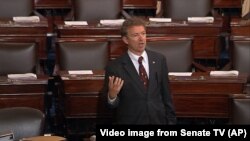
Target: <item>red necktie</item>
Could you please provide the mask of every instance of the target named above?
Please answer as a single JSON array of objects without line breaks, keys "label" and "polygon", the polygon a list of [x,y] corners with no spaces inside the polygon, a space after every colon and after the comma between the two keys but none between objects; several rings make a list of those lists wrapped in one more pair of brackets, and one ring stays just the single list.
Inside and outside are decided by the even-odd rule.
[{"label": "red necktie", "polygon": [[138,60],[139,66],[139,74],[140,78],[143,83],[146,89],[148,86],[148,79],[146,71],[142,63],[143,58],[141,55]]}]

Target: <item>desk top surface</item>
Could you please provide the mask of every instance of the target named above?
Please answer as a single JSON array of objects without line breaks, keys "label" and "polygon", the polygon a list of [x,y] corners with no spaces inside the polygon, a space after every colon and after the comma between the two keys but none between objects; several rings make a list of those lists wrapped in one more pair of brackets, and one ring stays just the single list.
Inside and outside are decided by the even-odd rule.
[{"label": "desk top surface", "polygon": [[[221,21],[223,20],[218,19],[211,23],[199,23],[183,21],[179,21],[165,22],[151,22],[147,21],[147,27],[222,27],[223,22]],[[57,29],[75,29],[73,28],[79,29],[83,29],[87,28],[94,29],[119,29],[120,31],[120,26],[108,25],[102,25],[99,23],[88,23],[88,25],[65,25],[63,21],[59,21],[55,23],[57,24],[56,25]]]},{"label": "desk top surface", "polygon": [[15,22],[11,19],[0,19],[0,28],[13,27],[46,27],[47,29],[48,25],[48,21],[46,20],[41,20],[38,22]]},{"label": "desk top surface", "polygon": [[[195,72],[191,74],[193,75],[191,76],[169,76],[169,79],[170,83],[179,83],[183,82],[188,83],[194,83],[192,82],[199,83],[246,83],[247,81],[247,74],[240,73],[238,76],[210,76],[208,72]],[[104,71],[100,70],[95,70],[94,69],[93,74],[69,74],[68,71],[60,71],[59,74],[63,81],[74,80],[103,80],[104,78]]]},{"label": "desk top surface", "polygon": [[232,18],[231,23],[230,21],[231,31],[231,36],[243,36],[250,37],[250,20],[246,20],[238,18]]},{"label": "desk top surface", "polygon": [[48,82],[49,77],[44,75],[39,75],[38,74],[37,79],[10,79],[6,76],[0,76],[0,86],[3,85],[19,85],[26,84],[24,85],[29,84],[47,84]]},{"label": "desk top surface", "polygon": [[231,27],[237,26],[248,27],[249,27],[250,30],[250,20],[246,20],[239,18],[232,18],[230,24]]}]

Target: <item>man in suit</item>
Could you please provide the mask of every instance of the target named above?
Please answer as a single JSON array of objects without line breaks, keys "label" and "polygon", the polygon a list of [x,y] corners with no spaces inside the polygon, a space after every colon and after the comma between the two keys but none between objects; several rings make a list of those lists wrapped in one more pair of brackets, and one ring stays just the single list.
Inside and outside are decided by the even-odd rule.
[{"label": "man in suit", "polygon": [[244,1],[242,5],[242,17],[246,19],[250,19],[250,0],[244,0]]},{"label": "man in suit", "polygon": [[[128,50],[126,53],[115,60],[109,63],[106,68],[105,80],[104,93],[107,98],[107,102],[109,106],[116,109],[116,123],[119,124],[148,124],[146,125],[153,124],[158,125],[171,124],[175,124],[176,122],[175,112],[173,106],[171,96],[169,91],[168,72],[165,57],[158,53],[147,50],[145,50],[146,44],[146,29],[144,21],[138,18],[130,18],[125,21],[122,26],[121,29],[122,40],[127,44]],[[138,61],[138,57],[139,59],[141,55],[143,57],[142,61],[142,65]],[[143,66],[143,73],[141,70],[140,65]],[[140,74],[145,75],[140,78]]]}]

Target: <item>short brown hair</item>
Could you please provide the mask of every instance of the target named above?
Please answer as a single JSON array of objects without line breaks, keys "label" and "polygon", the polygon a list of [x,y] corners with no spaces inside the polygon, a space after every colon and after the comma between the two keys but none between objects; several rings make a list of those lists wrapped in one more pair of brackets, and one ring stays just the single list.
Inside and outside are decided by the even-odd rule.
[{"label": "short brown hair", "polygon": [[127,36],[127,31],[129,27],[136,26],[143,26],[146,30],[146,24],[144,20],[138,17],[133,17],[126,19],[123,23],[121,27],[121,36],[124,37],[122,36]]}]

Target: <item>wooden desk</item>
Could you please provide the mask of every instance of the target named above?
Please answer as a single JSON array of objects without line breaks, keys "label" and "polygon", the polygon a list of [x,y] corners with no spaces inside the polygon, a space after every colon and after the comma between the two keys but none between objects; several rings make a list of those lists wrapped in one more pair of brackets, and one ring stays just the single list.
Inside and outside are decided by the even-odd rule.
[{"label": "wooden desk", "polygon": [[[229,94],[239,93],[243,93],[244,86],[247,81],[247,75],[240,75],[237,77],[211,77],[207,74],[201,73],[197,73],[192,76],[186,77],[178,77],[170,76],[170,84],[177,115],[179,117],[188,117],[192,118],[196,117],[203,118],[229,118]],[[94,71],[94,75],[70,75],[65,72],[60,72],[62,80],[62,93],[60,94],[65,96],[63,101],[65,106],[65,116],[70,118],[75,117],[99,117],[96,115],[100,115],[103,117],[109,116],[111,114],[107,114],[105,107],[100,101],[103,102],[100,98],[101,93],[103,85],[103,81],[104,77],[102,71]]]},{"label": "wooden desk", "polygon": [[179,21],[168,23],[150,23],[147,28],[147,33],[151,36],[156,36],[162,34],[172,34],[189,35],[194,37],[193,48],[193,54],[195,59],[214,59],[218,60],[219,59],[220,49],[220,34],[222,31],[222,20],[215,20],[215,22],[211,23],[189,23],[185,21],[183,21],[177,22]]},{"label": "wooden desk", "polygon": [[35,9],[40,13],[47,18],[49,27],[49,33],[53,33],[54,31],[54,22],[57,21],[63,21],[64,18],[71,9],[72,8],[71,1],[72,0],[35,0],[34,6],[35,4]]},{"label": "wooden desk", "polygon": [[[69,0],[35,0],[35,5],[36,9],[47,8],[71,8],[71,1]],[[123,5],[124,9],[135,8],[156,8],[156,1],[158,0],[143,0],[145,1],[137,0],[123,0]],[[241,8],[241,0],[213,0],[213,7],[216,8]]]},{"label": "wooden desk", "polygon": [[[58,108],[57,119],[59,119],[58,129],[62,131],[62,128],[67,135],[75,135],[79,134],[81,135],[86,134],[88,135],[93,134],[94,130],[93,127],[98,123],[111,123],[112,111],[107,108],[104,103],[106,99],[102,98],[102,89],[104,81],[103,71],[99,71],[95,72],[95,76],[91,75],[84,76],[76,75],[69,75],[66,71],[58,73],[62,76],[58,79],[61,79],[57,85],[59,89],[58,98]],[[61,120],[62,117],[65,120]]]},{"label": "wooden desk", "polygon": [[46,42],[48,27],[48,22],[45,20],[35,23],[25,23],[15,22],[10,19],[0,19],[0,38],[12,38],[29,39],[33,39],[39,42],[39,55],[40,59],[46,59],[47,57],[47,53]]},{"label": "wooden desk", "polygon": [[[210,77],[206,74],[197,74],[190,77],[176,77],[170,76],[170,85],[173,97],[174,104],[178,118],[222,118],[229,119],[229,100],[230,94],[237,93],[242,93],[246,79],[246,75],[241,75],[238,77],[232,77],[216,78]],[[65,119],[61,125],[65,124],[67,134],[91,133],[94,131],[93,128],[96,124],[110,124],[112,121],[112,111],[108,109],[105,104],[106,99],[102,98],[102,91],[104,80],[104,76],[102,71],[94,71],[94,75],[69,75],[67,72],[63,71],[59,73],[61,80],[59,83],[59,105]],[[71,127],[67,126],[72,124],[76,125]],[[71,120],[71,124],[67,124]]]},{"label": "wooden desk", "polygon": [[250,20],[246,21],[248,20],[245,20],[237,18],[233,18],[231,21],[230,25],[231,27],[231,36],[246,36],[250,37]]},{"label": "wooden desk", "polygon": [[197,73],[190,77],[178,77],[170,76],[170,82],[171,90],[173,97],[174,104],[176,109],[176,113],[178,117],[188,117],[193,118],[191,117],[206,118],[229,118],[229,100],[230,94],[239,93],[243,93],[245,87],[244,87],[247,81],[247,75],[240,75],[237,77],[213,77],[206,74],[201,73]]},{"label": "wooden desk", "polygon": [[241,8],[242,2],[241,1],[243,0],[213,0],[213,7],[216,8]]},{"label": "wooden desk", "polygon": [[107,37],[120,37],[120,26],[105,26],[98,24],[92,23],[87,26],[72,26],[66,25],[62,22],[57,22],[56,25],[56,31],[58,35],[59,38],[74,38],[91,37],[99,37],[103,38]]},{"label": "wooden desk", "polygon": [[35,8],[38,9],[65,9],[69,8],[70,10],[71,6],[71,0],[35,0]]},{"label": "wooden desk", "polygon": [[[194,36],[193,50],[195,59],[219,59],[220,47],[220,34],[222,30],[222,20],[217,20],[213,23],[190,23],[183,21],[179,22],[163,23],[150,23],[147,27],[147,36],[162,36],[167,34],[170,35],[183,35]],[[87,26],[71,26],[65,25],[61,21],[56,24],[57,33],[59,38],[66,38],[73,37],[71,38],[94,37],[100,37],[115,38],[120,37],[120,26],[105,26],[98,24],[91,24]]]},{"label": "wooden desk", "polygon": [[140,0],[123,0],[123,9],[156,9],[157,0],[142,0],[144,1]]},{"label": "wooden desk", "polygon": [[7,79],[7,76],[1,76],[0,79],[0,108],[13,107],[30,107],[38,109],[44,112],[45,112],[45,103],[44,98],[47,86],[48,80],[49,79],[45,76],[38,76],[38,80],[13,80]]},{"label": "wooden desk", "polygon": [[65,108],[64,111],[66,117],[69,118],[75,118],[79,117],[86,118],[93,118],[110,116],[110,114],[106,111],[110,111],[109,110],[105,108],[103,99],[100,99],[102,92],[102,86],[103,88],[104,80],[103,82],[104,76],[103,71],[97,71],[96,70],[95,75],[83,75],[85,76],[77,75],[70,75],[65,71],[60,72],[60,73],[62,85],[61,88],[63,93],[58,94],[64,97],[64,99],[61,99],[62,101]]}]

